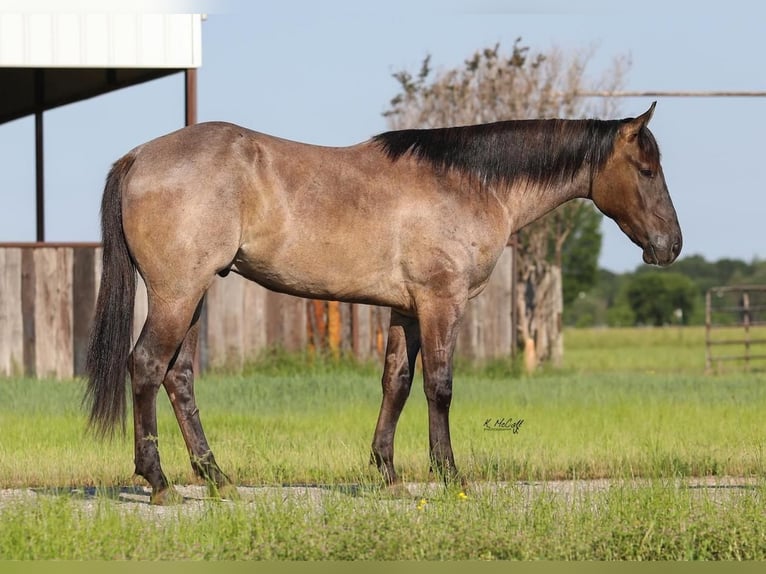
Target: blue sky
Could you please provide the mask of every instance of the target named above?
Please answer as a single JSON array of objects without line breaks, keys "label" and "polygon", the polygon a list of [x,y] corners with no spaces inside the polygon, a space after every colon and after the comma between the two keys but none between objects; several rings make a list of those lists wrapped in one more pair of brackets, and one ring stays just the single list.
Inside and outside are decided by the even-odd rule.
[{"label": "blue sky", "polygon": [[[731,1],[726,3],[645,1],[634,11],[603,0],[589,2],[485,0],[389,0],[385,2],[281,0],[277,2],[188,2],[210,13],[203,25],[203,64],[199,76],[199,120],[226,120],[278,136],[325,145],[349,145],[386,129],[382,113],[398,87],[390,74],[404,68],[414,71],[428,52],[437,70],[457,66],[476,50],[499,43],[509,49],[518,36],[535,51],[557,46],[565,51],[595,48],[590,71],[596,77],[618,55],[628,55],[632,62],[625,88],[640,90],[766,90],[766,3]],[[766,98],[687,99],[660,98],[651,127],[660,143],[667,182],[684,232],[684,255],[700,254],[712,260],[724,257],[766,259],[766,240],[762,228],[766,214],[766,185],[762,179],[766,122]],[[178,75],[50,111],[45,115],[46,236],[49,241],[94,241],[99,239],[98,211],[104,178],[112,162],[136,145],[183,126],[183,76]],[[34,126],[31,117],[0,126],[0,241],[34,241]],[[616,272],[631,270],[641,263],[641,252],[607,219],[600,265]],[[648,108],[651,98],[628,98],[621,101],[621,116],[635,116]]]}]

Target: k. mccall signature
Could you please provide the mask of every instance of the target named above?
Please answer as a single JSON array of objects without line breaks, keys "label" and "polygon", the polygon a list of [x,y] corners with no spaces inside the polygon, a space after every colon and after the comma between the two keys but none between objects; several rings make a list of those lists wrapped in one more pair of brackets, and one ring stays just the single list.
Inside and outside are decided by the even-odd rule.
[{"label": "k. mccall signature", "polygon": [[519,430],[524,423],[524,419],[519,419],[515,420],[510,417],[508,418],[488,418],[484,421],[483,428],[486,431],[512,431],[513,434],[518,434]]}]

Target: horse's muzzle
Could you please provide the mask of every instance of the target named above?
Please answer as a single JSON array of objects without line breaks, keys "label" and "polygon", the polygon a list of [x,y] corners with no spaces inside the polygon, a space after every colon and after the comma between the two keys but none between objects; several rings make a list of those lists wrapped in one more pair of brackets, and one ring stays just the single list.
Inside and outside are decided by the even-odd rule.
[{"label": "horse's muzzle", "polygon": [[645,263],[664,267],[669,265],[675,261],[679,255],[682,249],[682,236],[679,234],[674,236],[658,237],[653,241],[649,241],[644,247],[643,254],[643,259]]}]

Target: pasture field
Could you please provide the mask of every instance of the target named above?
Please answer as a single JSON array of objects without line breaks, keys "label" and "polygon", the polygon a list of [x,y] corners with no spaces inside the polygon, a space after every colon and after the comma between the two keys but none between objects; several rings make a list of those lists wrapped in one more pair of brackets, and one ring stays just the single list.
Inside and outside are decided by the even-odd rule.
[{"label": "pasture field", "polygon": [[[567,331],[565,368],[522,377],[511,365],[497,363],[483,367],[457,365],[451,419],[457,464],[475,486],[466,493],[429,486],[426,406],[418,377],[397,431],[396,465],[411,485],[413,499],[393,499],[380,490],[376,472],[368,464],[370,442],[380,400],[379,367],[274,356],[240,374],[210,374],[198,380],[197,391],[202,420],[219,463],[240,485],[274,487],[265,495],[234,501],[210,501],[162,509],[116,501],[105,493],[82,505],[78,493],[90,486],[101,492],[145,483],[132,479],[132,432],[104,443],[87,435],[80,402],[83,381],[0,380],[0,489],[38,489],[38,496],[0,502],[0,559],[31,558],[109,559],[230,559],[766,559],[765,452],[766,373],[704,374],[704,336],[700,329]],[[166,397],[159,399],[160,449],[166,474],[176,484],[195,484],[184,446]],[[609,487],[563,496],[545,486],[559,480],[608,479]],[[320,485],[324,493],[320,501],[282,486]],[[710,488],[688,486],[700,476]]]}]

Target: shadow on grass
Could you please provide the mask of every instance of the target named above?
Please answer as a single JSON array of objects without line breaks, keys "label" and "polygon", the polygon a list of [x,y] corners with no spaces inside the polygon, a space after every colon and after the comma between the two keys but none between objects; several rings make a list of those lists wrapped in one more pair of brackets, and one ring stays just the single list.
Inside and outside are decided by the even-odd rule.
[{"label": "shadow on grass", "polygon": [[[76,487],[48,487],[30,488],[29,490],[39,496],[64,497],[74,500],[110,500],[126,503],[138,503],[149,504],[151,492],[150,487],[132,485],[130,486],[98,486]],[[315,492],[319,494],[326,493],[336,493],[355,498],[386,495],[386,490],[380,486],[372,484],[283,483],[276,485],[237,485],[238,492],[243,500],[248,500],[260,493],[271,492],[282,490],[286,493]],[[207,487],[203,485],[175,485],[184,502],[196,502],[216,499],[207,495]]]},{"label": "shadow on grass", "polygon": [[66,497],[74,499],[89,500],[99,498],[116,500],[120,501],[141,502],[144,497],[148,504],[150,493],[150,489],[142,486],[117,486],[105,487],[90,486],[86,487],[53,487],[31,488],[30,490],[38,495],[57,497]]},{"label": "shadow on grass", "polygon": [[755,484],[689,484],[682,487],[690,490],[713,491],[724,491],[728,490],[735,491],[739,490],[744,491],[752,491],[759,490],[763,487]]}]

